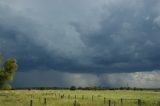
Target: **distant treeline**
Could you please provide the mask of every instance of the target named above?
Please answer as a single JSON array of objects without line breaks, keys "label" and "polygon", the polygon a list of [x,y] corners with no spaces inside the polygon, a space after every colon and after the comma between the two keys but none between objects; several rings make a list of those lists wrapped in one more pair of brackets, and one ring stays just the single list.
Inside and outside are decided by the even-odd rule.
[{"label": "distant treeline", "polygon": [[99,87],[101,86],[95,87],[80,87],[73,86],[69,87],[36,87],[24,88],[26,87],[22,88],[13,88],[13,90],[74,90],[72,91],[77,90],[149,90],[160,91],[160,88],[140,88],[132,87],[134,88],[130,87],[121,87],[117,88],[105,87]]}]

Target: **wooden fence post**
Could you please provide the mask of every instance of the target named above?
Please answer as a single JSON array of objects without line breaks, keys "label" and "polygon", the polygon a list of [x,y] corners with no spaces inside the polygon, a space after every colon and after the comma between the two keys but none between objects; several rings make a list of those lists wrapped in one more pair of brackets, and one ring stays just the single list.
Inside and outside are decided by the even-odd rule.
[{"label": "wooden fence post", "polygon": [[33,102],[34,101],[30,100],[30,106],[33,106]]},{"label": "wooden fence post", "polygon": [[106,98],[104,96],[104,105],[106,102]]},{"label": "wooden fence post", "polygon": [[108,106],[111,106],[111,100],[108,100]]},{"label": "wooden fence post", "polygon": [[75,100],[73,104],[73,106],[77,106],[77,101]]},{"label": "wooden fence post", "polygon": [[39,101],[41,101],[41,98],[39,96]]},{"label": "wooden fence post", "polygon": [[141,99],[138,99],[138,106],[142,106],[142,102]]},{"label": "wooden fence post", "polygon": [[46,98],[44,98],[44,99],[44,103],[46,106],[47,102]]},{"label": "wooden fence post", "polygon": [[92,102],[94,98],[94,97],[92,94]]},{"label": "wooden fence post", "polygon": [[75,100],[77,98],[75,94]]},{"label": "wooden fence post", "polygon": [[121,106],[123,106],[123,99],[121,97]]},{"label": "wooden fence post", "polygon": [[116,101],[114,101],[114,106],[116,106]]},{"label": "wooden fence post", "polygon": [[68,99],[70,99],[70,95],[68,95]]},{"label": "wooden fence post", "polygon": [[82,95],[82,101],[84,99],[84,95]]}]

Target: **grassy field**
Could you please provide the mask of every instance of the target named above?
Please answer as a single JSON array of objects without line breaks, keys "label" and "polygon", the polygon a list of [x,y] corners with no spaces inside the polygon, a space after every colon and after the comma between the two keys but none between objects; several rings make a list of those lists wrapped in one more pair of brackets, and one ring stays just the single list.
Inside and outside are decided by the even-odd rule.
[{"label": "grassy field", "polygon": [[[108,90],[102,91],[82,91],[78,90],[74,91],[66,90],[42,90],[44,91],[36,90],[18,90],[14,91],[0,91],[0,106],[160,106],[160,92],[150,91],[128,91],[124,90],[122,91],[118,90],[112,91]],[[139,104],[137,99],[140,99]]]}]

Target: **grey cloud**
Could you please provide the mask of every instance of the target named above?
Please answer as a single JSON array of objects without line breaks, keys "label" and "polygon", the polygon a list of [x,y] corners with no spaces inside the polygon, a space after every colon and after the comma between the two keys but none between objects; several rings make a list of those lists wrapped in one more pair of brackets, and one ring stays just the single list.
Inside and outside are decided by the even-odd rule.
[{"label": "grey cloud", "polygon": [[147,88],[158,88],[160,87],[159,80],[160,80],[159,77],[160,74],[158,70],[154,71],[148,72],[143,72],[127,73],[123,73],[107,74],[103,74],[101,77],[101,81],[105,84],[103,85],[107,85],[113,87],[125,87],[127,86],[132,87]]},{"label": "grey cloud", "polygon": [[160,71],[158,70],[153,71],[149,72],[143,72],[125,73],[116,73],[112,74],[104,73],[99,75],[93,74],[75,73],[61,72],[53,70],[48,71],[32,70],[33,71],[25,72],[17,72],[16,75],[15,79],[12,83],[13,86],[18,87],[69,87],[73,85],[77,86],[77,87],[81,86],[82,87],[104,86],[109,87],[125,87],[129,86],[130,87],[149,88],[159,88],[160,86],[160,80],[159,75],[160,77]]},{"label": "grey cloud", "polygon": [[16,75],[15,80],[11,84],[17,87],[69,87],[74,85],[77,86],[85,87],[88,86],[93,86],[97,85],[99,80],[97,76],[93,74],[89,74],[75,73],[61,72],[53,70],[48,71],[36,70],[31,70],[33,71],[25,72],[17,72]]},{"label": "grey cloud", "polygon": [[160,56],[157,50],[159,50],[159,36],[160,32],[159,27],[159,1],[155,0],[150,1],[148,0],[136,0],[132,1],[128,0],[90,0],[83,0],[79,1],[71,0],[66,1],[62,0],[57,1],[55,0],[45,0],[47,1],[37,0],[16,0],[14,1],[7,0],[3,1],[0,1],[0,52],[4,53],[7,57],[14,56],[18,59],[20,68],[19,70],[24,71],[36,69],[52,70],[52,69],[65,72],[90,73],[110,73],[143,71],[141,70],[149,71],[160,68]]},{"label": "grey cloud", "polygon": [[[158,18],[156,18],[159,14],[156,13],[154,6],[149,8],[147,7],[151,5],[157,5],[155,4],[159,2],[153,1],[134,1],[130,2],[129,0],[120,0],[117,2],[111,2],[111,5],[104,6],[104,11],[106,11],[108,15],[104,14],[106,13],[102,14],[103,19],[101,21],[100,25],[101,25],[99,30],[94,32],[95,31],[86,32],[88,31],[83,31],[83,26],[80,25],[82,24],[76,23],[73,24],[76,28],[78,32],[82,34],[82,38],[85,43],[87,47],[92,49],[91,56],[92,61],[103,70],[105,69],[112,72],[119,70],[119,72],[122,71],[127,71],[129,72],[135,70],[133,71],[148,70],[159,69],[159,55],[156,51],[160,49],[158,45],[159,45],[159,29],[160,28],[155,25],[154,20],[154,18],[156,23],[158,20]],[[102,68],[105,67],[104,69]]]},{"label": "grey cloud", "polygon": [[[0,35],[1,45],[0,49],[2,53],[4,53],[6,57],[8,57],[13,56],[17,58],[19,62],[19,70],[23,71],[28,69],[41,68],[47,68],[57,69],[57,68],[66,70],[66,66],[69,65],[70,68],[71,64],[74,65],[73,60],[67,55],[72,55],[72,51],[74,52],[72,49],[74,49],[74,44],[73,44],[76,40],[77,44],[76,38],[74,39],[73,37],[73,41],[72,43],[68,45],[62,42],[67,43],[63,37],[63,33],[59,33],[54,32],[50,33],[50,31],[44,27],[38,26],[40,24],[38,24],[30,19],[20,15],[15,16],[14,11],[12,11],[10,7],[1,6],[1,10],[3,14],[2,13],[1,20],[1,30],[0,28],[1,33]],[[79,54],[78,49],[73,55],[78,55],[75,53]],[[66,39],[70,40],[68,37],[70,37],[69,35]],[[50,34],[54,34],[58,36],[55,36]],[[44,34],[46,33],[47,35]],[[65,53],[60,53],[63,52]],[[75,66],[76,68],[76,63]]]}]

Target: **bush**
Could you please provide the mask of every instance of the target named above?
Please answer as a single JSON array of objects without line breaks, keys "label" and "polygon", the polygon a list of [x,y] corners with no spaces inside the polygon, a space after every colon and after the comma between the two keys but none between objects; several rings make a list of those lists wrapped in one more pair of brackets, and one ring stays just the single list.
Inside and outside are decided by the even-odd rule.
[{"label": "bush", "polygon": [[2,88],[2,90],[12,90],[12,87],[9,85],[4,85]]},{"label": "bush", "polygon": [[71,86],[70,89],[71,90],[76,90],[76,87],[75,86]]}]

